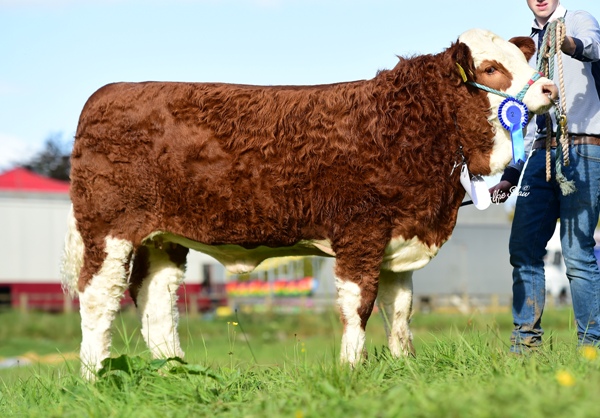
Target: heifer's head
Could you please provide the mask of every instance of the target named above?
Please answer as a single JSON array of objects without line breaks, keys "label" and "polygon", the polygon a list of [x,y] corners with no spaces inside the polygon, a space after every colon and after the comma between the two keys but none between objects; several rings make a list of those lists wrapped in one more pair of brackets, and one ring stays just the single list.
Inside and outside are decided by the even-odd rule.
[{"label": "heifer's head", "polygon": [[511,135],[509,131],[503,128],[498,116],[498,108],[507,96],[516,97],[524,103],[530,112],[537,114],[544,113],[549,110],[557,96],[557,89],[553,82],[546,78],[541,76],[527,63],[535,52],[535,45],[532,39],[527,37],[512,38],[509,42],[490,32],[479,29],[473,29],[462,34],[454,53],[456,62],[464,71],[463,75],[469,84],[490,89],[484,90],[477,94],[486,94],[490,104],[489,120],[494,130],[494,146],[489,160],[491,174],[501,171],[511,159],[512,155]]}]

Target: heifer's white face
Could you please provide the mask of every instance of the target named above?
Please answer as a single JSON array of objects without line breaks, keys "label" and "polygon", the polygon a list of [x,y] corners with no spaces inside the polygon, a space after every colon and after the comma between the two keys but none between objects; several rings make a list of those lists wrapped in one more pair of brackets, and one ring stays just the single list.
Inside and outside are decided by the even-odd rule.
[{"label": "heifer's white face", "polygon": [[[473,29],[464,33],[459,37],[459,41],[464,43],[469,47],[477,73],[479,83],[507,93],[514,97],[529,83],[536,70],[529,65],[522,51],[515,45],[488,31],[480,29]],[[498,110],[499,106],[505,98],[493,93],[487,93],[491,108],[490,121],[495,131],[495,143],[490,163],[492,174],[502,171],[512,156],[512,150],[509,132],[503,128],[498,119]],[[548,90],[554,87],[554,83],[545,77],[541,77],[530,86],[523,100],[530,112],[537,114],[545,113],[554,105]]]}]

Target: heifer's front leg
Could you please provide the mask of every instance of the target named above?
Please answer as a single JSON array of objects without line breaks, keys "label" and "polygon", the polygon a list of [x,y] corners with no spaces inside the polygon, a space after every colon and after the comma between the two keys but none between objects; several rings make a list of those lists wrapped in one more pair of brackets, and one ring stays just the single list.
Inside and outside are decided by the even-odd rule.
[{"label": "heifer's front leg", "polygon": [[343,331],[340,355],[340,359],[342,363],[347,363],[354,367],[357,364],[363,355],[365,339],[365,330],[367,321],[371,314],[373,305],[369,302],[370,298],[368,294],[365,299],[361,287],[354,281],[336,278],[336,284],[338,295],[337,301],[343,325]]},{"label": "heifer's front leg", "polygon": [[[128,265],[132,251],[132,244],[128,241],[107,237],[105,241],[105,258],[101,262],[101,266],[97,273],[93,276],[85,289],[79,293],[82,331],[82,341],[80,354],[81,362],[81,370],[83,377],[89,380],[93,380],[96,372],[100,369],[102,360],[110,356],[111,334],[112,323],[120,307],[120,302],[126,288]],[[85,263],[93,263],[92,257],[88,256],[84,261],[83,272],[88,269]]]},{"label": "heifer's front leg", "polygon": [[142,335],[154,358],[183,357],[184,353],[181,348],[178,331],[179,312],[177,306],[177,291],[183,280],[188,249],[179,245],[165,242],[161,248],[150,247],[141,247],[135,255],[130,288],[132,296],[135,300],[142,324]]},{"label": "heifer's front leg", "polygon": [[381,258],[379,253],[370,253],[373,255],[353,254],[349,258],[336,251],[337,258],[336,269],[336,284],[338,295],[338,304],[344,329],[343,330],[340,358],[341,362],[355,366],[363,356],[365,340],[365,331],[368,320],[372,312],[377,294],[377,283]]},{"label": "heifer's front leg", "polygon": [[398,357],[402,355],[414,355],[415,351],[412,342],[412,335],[410,331],[409,326],[412,308],[412,297],[413,293],[412,284],[412,271],[409,271],[397,273],[385,270],[382,270],[380,274],[378,297],[377,302],[382,314],[386,331],[390,351],[393,356]]}]

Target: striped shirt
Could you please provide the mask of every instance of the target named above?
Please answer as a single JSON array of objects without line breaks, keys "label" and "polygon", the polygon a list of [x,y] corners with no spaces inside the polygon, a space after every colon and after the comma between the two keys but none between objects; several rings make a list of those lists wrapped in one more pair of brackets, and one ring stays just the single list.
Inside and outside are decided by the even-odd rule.
[{"label": "striped shirt", "polygon": [[[561,52],[564,72],[565,101],[567,113],[567,126],[569,134],[590,135],[600,135],[600,27],[596,19],[586,11],[567,11],[563,6],[559,5],[548,21],[551,22],[561,17],[565,18],[566,35],[572,37],[577,47],[572,57]],[[545,130],[538,129],[536,123],[537,115],[528,125],[525,140],[525,150],[528,155],[534,140],[546,136]],[[515,186],[525,163],[510,163],[502,178]],[[546,27],[541,29],[534,18],[531,36],[538,47]],[[554,81],[559,87],[558,59],[554,57]],[[530,65],[537,69],[537,56],[534,55],[530,61]],[[553,122],[554,132],[556,132],[556,123],[553,108],[550,112]]]}]

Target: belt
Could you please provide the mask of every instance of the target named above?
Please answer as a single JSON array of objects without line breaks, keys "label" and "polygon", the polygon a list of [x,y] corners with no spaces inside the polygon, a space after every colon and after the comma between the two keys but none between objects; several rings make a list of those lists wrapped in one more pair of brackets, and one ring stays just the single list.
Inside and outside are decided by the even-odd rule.
[{"label": "belt", "polygon": [[[600,145],[600,136],[583,135],[579,135],[567,134],[570,139],[570,145]],[[540,138],[535,140],[532,146],[532,149],[540,149],[546,147],[546,138]],[[551,140],[551,148],[556,148],[557,144],[555,135]]]}]

